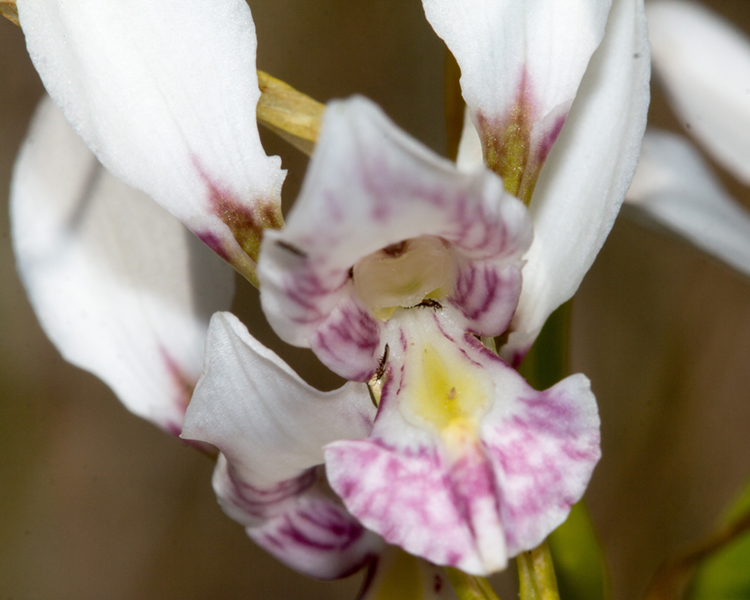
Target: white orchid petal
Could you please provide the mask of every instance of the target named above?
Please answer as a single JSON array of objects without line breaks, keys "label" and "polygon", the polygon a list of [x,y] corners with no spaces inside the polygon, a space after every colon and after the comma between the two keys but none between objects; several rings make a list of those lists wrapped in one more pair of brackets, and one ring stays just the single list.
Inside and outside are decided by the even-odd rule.
[{"label": "white orchid petal", "polygon": [[473,574],[487,574],[505,567],[509,557],[536,546],[565,519],[572,505],[582,496],[599,456],[599,423],[596,404],[587,379],[581,375],[571,376],[543,393],[533,390],[515,370],[462,330],[446,311],[399,313],[388,326],[400,328],[402,344],[391,348],[377,420],[369,439],[334,442],[325,449],[328,479],[349,510],[367,527],[383,536],[386,541],[437,564],[452,566]]},{"label": "white orchid petal", "polygon": [[654,69],[665,86],[674,108],[683,124],[712,154],[717,160],[746,184],[750,184],[750,43],[748,36],[731,23],[701,4],[685,1],[660,0],[647,3],[647,11]]},{"label": "white orchid petal", "polygon": [[534,242],[525,257],[527,263],[523,270],[524,285],[509,342],[503,349],[503,356],[512,362],[526,353],[549,315],[559,306],[573,296],[604,242],[615,220],[636,168],[649,102],[649,48],[642,0],[614,0],[604,40],[592,58],[565,126],[543,170],[530,207],[534,226]]},{"label": "white orchid petal", "polygon": [[[397,128],[376,106],[361,97],[348,100],[330,104],[300,197],[289,215],[286,229],[266,234],[259,270],[263,308],[272,326],[287,343],[312,347],[327,365],[348,379],[367,380],[372,375],[383,352],[382,325],[367,306],[372,299],[360,297],[353,282],[359,261],[383,249],[411,239],[431,236],[442,241],[424,243],[425,253],[444,243],[455,256],[460,270],[465,260],[478,266],[473,279],[470,269],[464,271],[463,287],[455,293],[446,292],[449,301],[461,308],[474,329],[503,330],[515,307],[519,278],[508,271],[520,268],[519,258],[531,242],[531,228],[524,205],[502,189],[502,181],[488,170],[460,173],[453,164],[436,156]],[[499,289],[506,281],[510,287]]]},{"label": "white orchid petal", "polygon": [[[474,123],[481,136],[487,165],[505,178],[510,188],[517,188],[520,198],[530,195],[539,172],[565,120],[591,56],[602,40],[611,0],[471,0],[460,2],[449,0],[423,0],[425,12],[432,26],[454,55],[461,69],[461,87]],[[517,184],[507,181],[517,178]]]},{"label": "white orchid petal", "polygon": [[698,247],[745,274],[750,276],[750,212],[729,196],[698,153],[686,139],[670,132],[649,130],[644,138],[641,157],[636,175],[627,196],[626,201],[672,231],[680,235]]},{"label": "white orchid petal", "polygon": [[203,347],[211,313],[229,307],[234,289],[234,273],[208,250],[174,218],[141,193],[131,189],[104,170],[48,97],[41,102],[16,164],[11,195],[12,233],[19,269],[34,308],[47,335],[69,361],[93,373],[105,381],[130,410],[175,434],[180,432],[184,412],[203,366]]},{"label": "white orchid petal", "polygon": [[381,542],[361,526],[325,488],[314,467],[323,462],[323,446],[333,440],[365,437],[370,432],[375,411],[364,385],[350,383],[333,392],[320,392],[307,385],[277,356],[254,339],[236,317],[228,313],[217,313],[211,320],[207,342],[204,374],[197,386],[186,416],[182,437],[214,444],[222,453],[213,478],[214,487],[224,512],[247,528],[249,536],[291,567],[321,578],[337,578],[360,566],[375,553]]},{"label": "white orchid petal", "polygon": [[194,0],[106,2],[99,0],[20,0],[17,7],[31,57],[50,95],[99,159],[117,177],[154,198],[251,279],[262,227],[280,224],[279,194],[284,175],[278,158],[267,158],[260,143],[254,109],[260,94],[256,77],[254,24],[244,0],[216,0],[208,4]]}]

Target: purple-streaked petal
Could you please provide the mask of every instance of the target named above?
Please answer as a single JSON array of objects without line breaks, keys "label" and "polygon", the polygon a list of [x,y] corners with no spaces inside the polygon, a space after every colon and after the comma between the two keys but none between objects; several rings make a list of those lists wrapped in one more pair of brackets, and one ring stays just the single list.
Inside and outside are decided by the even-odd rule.
[{"label": "purple-streaked petal", "polygon": [[750,184],[750,104],[747,99],[750,86],[750,39],[734,25],[703,5],[695,2],[659,0],[647,3],[647,12],[654,70],[665,87],[681,122],[712,154],[716,160],[746,184]]},{"label": "purple-streaked petal", "polygon": [[474,123],[480,135],[487,165],[506,180],[506,186],[526,200],[530,198],[540,171],[563,125],[591,56],[602,40],[611,0],[471,0],[460,2],[449,0],[423,0],[425,12],[432,26],[454,55],[461,69],[461,87]]},{"label": "purple-streaked petal", "polygon": [[[366,379],[373,374],[383,347],[382,324],[367,309],[355,290],[350,270],[360,260],[384,248],[419,236],[433,236],[445,242],[459,259],[479,264],[477,276],[466,270],[462,291],[447,298],[461,309],[476,330],[504,328],[514,309],[518,278],[509,271],[520,268],[519,258],[531,241],[531,231],[525,209],[518,200],[503,191],[501,180],[487,170],[463,174],[399,130],[376,106],[362,98],[330,104],[300,197],[291,211],[284,231],[267,233],[259,267],[264,311],[275,330],[287,342],[302,346],[312,346],[327,365],[347,378]],[[338,358],[350,355],[356,358],[348,369]],[[339,346],[330,352],[318,352],[320,345]],[[511,292],[497,288],[499,282],[509,281]]]},{"label": "purple-streaked petal", "polygon": [[360,567],[378,551],[381,541],[362,527],[343,507],[338,499],[328,491],[315,467],[323,462],[323,446],[333,440],[361,438],[369,434],[375,411],[364,385],[350,383],[333,392],[320,392],[307,385],[277,356],[254,339],[234,316],[228,313],[218,313],[212,318],[207,341],[204,374],[197,386],[185,420],[183,437],[213,444],[221,451],[221,457],[214,473],[213,484],[222,508],[232,518],[246,527],[251,538],[293,568],[314,576],[328,579],[346,575]]},{"label": "purple-streaked petal", "polygon": [[523,270],[523,288],[508,344],[501,351],[509,361],[522,357],[529,348],[549,315],[559,306],[573,296],[604,242],[613,224],[635,171],[645,128],[649,96],[650,60],[643,0],[614,0],[604,40],[592,58],[565,126],[546,163],[530,206],[534,227],[534,242],[525,257],[527,262]]},{"label": "purple-streaked petal", "polygon": [[571,505],[581,498],[599,456],[599,422],[596,404],[587,379],[581,375],[571,376],[543,393],[533,390],[516,371],[479,343],[473,335],[465,334],[447,310],[414,309],[395,314],[388,327],[400,328],[402,343],[391,346],[379,412],[370,438],[330,443],[325,450],[328,479],[349,510],[368,528],[382,535],[386,541],[437,564],[453,566],[474,574],[487,574],[505,567],[509,557],[537,545],[566,518]]},{"label": "purple-streaked petal", "polygon": [[[601,454],[598,409],[587,378],[580,373],[565,379],[542,393],[535,391],[520,378],[516,378],[517,391],[505,406],[498,402],[483,423],[482,438],[499,480],[501,495],[501,514],[509,557],[537,546],[566,519],[572,506],[582,497]],[[505,366],[507,380],[513,371]]]},{"label": "purple-streaked petal", "polygon": [[649,130],[643,140],[643,149],[637,172],[627,196],[626,201],[660,224],[683,237],[693,244],[745,274],[750,276],[750,212],[730,197],[698,153],[686,139],[670,132]]},{"label": "purple-streaked petal", "polygon": [[117,180],[101,166],[48,97],[41,102],[17,162],[11,192],[12,233],[19,271],[42,327],[65,359],[105,380],[128,409],[174,434],[179,434],[186,407],[202,369],[205,338],[211,313],[230,306],[234,288],[234,273],[173,218],[150,199]]},{"label": "purple-streaked petal", "polygon": [[457,597],[444,569],[404,552],[395,546],[388,546],[377,560],[372,563],[358,600],[457,600]]},{"label": "purple-streaked petal", "polygon": [[254,24],[244,0],[216,0],[208,4],[195,0],[133,0],[126,2],[91,0],[20,0],[17,7],[31,57],[51,97],[108,170],[128,184],[149,194],[247,277],[252,280],[263,227],[281,226],[279,199],[284,174],[278,158],[267,158],[260,143],[254,109],[260,95],[256,76]]}]

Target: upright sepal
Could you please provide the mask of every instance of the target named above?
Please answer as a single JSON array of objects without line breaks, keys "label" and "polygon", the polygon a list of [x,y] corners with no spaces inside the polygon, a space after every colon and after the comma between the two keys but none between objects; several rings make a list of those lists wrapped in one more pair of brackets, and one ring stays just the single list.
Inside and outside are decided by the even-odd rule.
[{"label": "upright sepal", "polygon": [[222,452],[213,477],[214,488],[225,513],[246,527],[249,536],[272,554],[295,569],[319,578],[330,579],[344,576],[358,569],[379,552],[382,541],[351,516],[327,487],[322,472],[315,468],[323,462],[323,446],[333,440],[365,437],[369,434],[375,410],[363,385],[350,383],[336,391],[324,393],[309,387],[277,356],[250,336],[245,327],[230,313],[217,313],[212,319],[208,337],[204,375],[199,382],[186,417],[183,437],[213,444]]},{"label": "upright sepal", "polygon": [[19,271],[42,327],[67,360],[95,374],[107,383],[131,411],[178,435],[192,390],[202,370],[204,342],[211,313],[229,307],[234,289],[234,274],[175,219],[141,193],[133,190],[105,171],[48,97],[40,104],[16,165],[11,190],[12,233]]},{"label": "upright sepal", "polygon": [[105,2],[98,0],[21,0],[18,4],[19,16],[31,57],[50,95],[99,159],[116,176],[153,197],[252,281],[263,228],[281,226],[280,189],[284,177],[278,158],[267,158],[260,143],[254,109],[260,95],[256,74],[254,25],[248,7],[242,0],[216,0],[208,4],[192,0]]},{"label": "upright sepal", "polygon": [[474,0],[459,2],[448,0],[422,0],[428,20],[456,58],[461,70],[461,87],[473,122],[480,135],[486,164],[503,178],[507,189],[528,203],[542,167],[561,130],[591,56],[602,40],[611,0],[527,0],[520,2],[509,0]]},{"label": "upright sepal", "polygon": [[593,56],[579,88],[569,116],[542,172],[530,208],[534,229],[534,242],[525,257],[527,262],[523,270],[524,284],[508,343],[502,350],[502,355],[515,364],[525,355],[548,317],[556,308],[573,296],[604,242],[614,222],[636,169],[649,105],[650,54],[643,0],[614,0],[602,43]]}]

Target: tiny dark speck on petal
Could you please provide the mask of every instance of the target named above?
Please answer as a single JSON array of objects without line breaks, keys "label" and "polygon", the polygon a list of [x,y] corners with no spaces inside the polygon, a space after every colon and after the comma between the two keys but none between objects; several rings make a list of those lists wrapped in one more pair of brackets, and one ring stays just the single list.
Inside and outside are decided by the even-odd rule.
[{"label": "tiny dark speck on petal", "polygon": [[298,256],[306,258],[307,254],[303,251],[295,246],[279,239],[276,243],[280,247]]},{"label": "tiny dark speck on petal", "polygon": [[641,57],[641,54],[639,53],[634,53],[633,56],[634,59],[637,59]]}]

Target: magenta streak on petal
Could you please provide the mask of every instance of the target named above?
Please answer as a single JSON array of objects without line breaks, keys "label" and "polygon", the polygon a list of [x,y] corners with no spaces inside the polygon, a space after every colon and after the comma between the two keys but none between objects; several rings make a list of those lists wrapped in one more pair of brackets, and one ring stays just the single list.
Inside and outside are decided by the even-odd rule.
[{"label": "magenta streak on petal", "polygon": [[557,116],[552,127],[546,132],[538,150],[538,160],[543,164],[546,160],[551,150],[553,145],[559,136],[567,118],[567,111],[565,114]]},{"label": "magenta streak on petal", "polygon": [[231,232],[238,245],[253,261],[257,261],[264,229],[270,228],[279,229],[283,223],[279,202],[266,198],[258,198],[240,199],[227,187],[218,182],[210,176],[203,166],[199,158],[194,155],[190,158],[199,176],[206,186],[209,206],[212,212],[222,220]]},{"label": "magenta streak on petal", "polygon": [[352,381],[368,381],[377,370],[381,346],[381,325],[351,298],[348,302],[342,302],[333,311],[329,317],[314,333],[311,340],[311,347],[321,361],[338,374]]},{"label": "magenta streak on petal", "polygon": [[333,279],[333,283],[325,284],[320,276],[309,264],[311,259],[307,258],[300,258],[301,265],[286,282],[283,292],[286,298],[294,303],[302,310],[297,314],[289,318],[294,322],[300,324],[314,323],[325,318],[328,313],[323,310],[322,304],[326,297],[343,292],[343,288],[349,284],[348,274],[343,270],[339,275],[329,274],[329,279]]},{"label": "magenta streak on petal", "polygon": [[[317,550],[324,551],[338,550],[345,551],[361,537],[365,531],[363,526],[351,517],[345,518],[340,509],[336,510],[329,504],[322,507],[315,507],[316,511],[307,511],[301,510],[296,512],[296,516],[304,527],[299,527],[285,514],[285,525],[278,529],[281,534],[299,545],[304,545]],[[329,537],[314,537],[311,533],[320,531],[327,532]]]},{"label": "magenta streak on petal", "polygon": [[[179,413],[179,419],[160,422],[155,423],[168,433],[176,437],[180,437],[182,430],[182,424],[185,412],[191,399],[197,380],[186,374],[177,362],[164,347],[160,347],[159,352],[162,358],[167,372],[173,385],[174,393],[171,400]],[[183,440],[188,444],[211,457],[215,457],[217,453],[216,449],[210,444],[193,440]]]},{"label": "magenta streak on petal", "polygon": [[213,232],[209,231],[203,231],[201,232],[194,232],[197,237],[220,257],[227,262],[231,262],[230,256],[225,247],[223,240]]},{"label": "magenta streak on petal", "polygon": [[[498,214],[489,212],[481,203],[472,201],[475,193],[468,190],[453,190],[449,192],[437,183],[432,186],[397,171],[389,164],[387,159],[376,154],[363,156],[359,174],[363,187],[374,200],[369,214],[373,221],[386,224],[399,210],[395,204],[396,200],[407,197],[419,200],[438,209],[449,212],[450,228],[443,232],[432,232],[432,234],[441,236],[461,249],[477,258],[499,257],[520,250],[512,245],[513,240],[508,234],[506,224]],[[382,173],[388,173],[389,177],[384,177]]]},{"label": "magenta streak on petal", "polygon": [[520,269],[514,265],[499,266],[494,264],[473,262],[461,266],[458,271],[453,292],[447,299],[460,310],[469,322],[466,327],[473,333],[486,336],[497,336],[506,330],[515,312],[521,289],[521,276]]},{"label": "magenta streak on petal", "polygon": [[519,76],[514,103],[507,108],[504,115],[488,115],[478,112],[474,117],[482,143],[486,165],[503,178],[507,190],[529,204],[541,170],[554,142],[558,137],[564,123],[567,112],[563,115],[555,114],[563,109],[558,107],[548,114],[539,114],[539,108],[530,75],[524,66]]},{"label": "magenta streak on petal", "polygon": [[301,495],[284,512],[262,524],[248,529],[250,537],[276,557],[296,569],[318,578],[331,579],[348,576],[361,568],[375,557],[380,542],[355,519],[334,499],[318,493]]},{"label": "magenta streak on petal", "polygon": [[185,373],[177,362],[162,345],[159,350],[175,389],[174,401],[183,416],[190,402],[197,380]]},{"label": "magenta streak on petal", "polygon": [[248,516],[255,519],[266,519],[271,517],[279,511],[279,507],[286,501],[297,497],[316,483],[316,473],[314,467],[304,472],[298,477],[279,482],[268,488],[257,487],[247,482],[231,476],[231,468],[229,480],[231,488],[223,491],[223,500],[240,510]]}]

